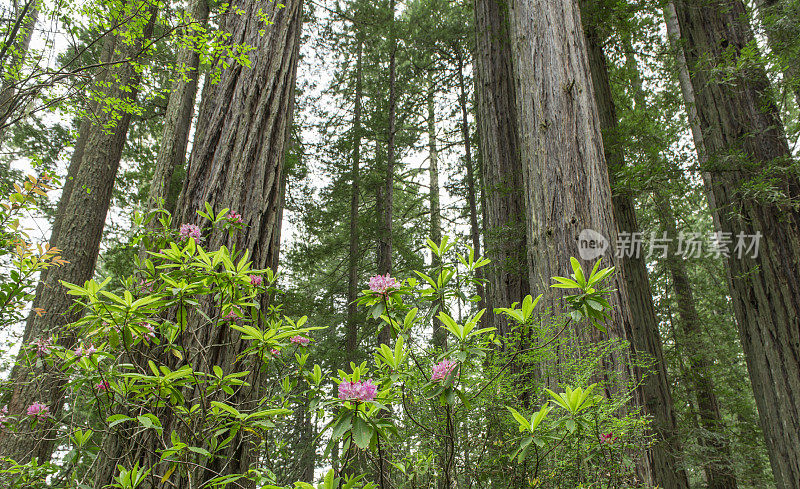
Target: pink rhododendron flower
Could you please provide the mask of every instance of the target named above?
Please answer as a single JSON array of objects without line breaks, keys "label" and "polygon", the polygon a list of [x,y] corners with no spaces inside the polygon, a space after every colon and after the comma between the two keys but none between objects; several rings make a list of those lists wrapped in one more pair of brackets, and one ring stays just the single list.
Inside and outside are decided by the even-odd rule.
[{"label": "pink rhododendron flower", "polygon": [[297,335],[299,336],[294,336],[289,339],[293,343],[305,346],[305,345],[309,344],[311,340],[308,338],[301,336]]},{"label": "pink rhododendron flower", "polygon": [[263,282],[263,278],[261,276],[255,275],[250,275],[249,277],[251,285],[256,286],[261,286]]},{"label": "pink rhododendron flower", "polygon": [[344,381],[339,384],[338,395],[341,400],[352,400],[361,402],[365,402],[374,400],[377,394],[377,387],[371,379],[360,382],[355,382]]},{"label": "pink rhododendron flower", "polygon": [[201,238],[201,230],[199,226],[191,224],[185,223],[180,226],[180,235],[182,239],[187,239],[190,237],[197,239]]},{"label": "pink rhododendron flower", "polygon": [[225,316],[224,316],[223,320],[230,322],[237,320],[239,316],[236,309],[231,309],[231,311]]},{"label": "pink rhododendron flower", "polygon": [[144,337],[148,339],[154,339],[156,336],[156,332],[153,326],[148,323],[144,322],[140,323],[139,324],[139,325],[147,330],[147,332],[142,335]]},{"label": "pink rhododendron flower", "polygon": [[154,286],[154,281],[147,281],[144,279],[140,279],[139,286],[143,292],[149,292],[147,293],[153,292]]},{"label": "pink rhododendron flower", "polygon": [[277,349],[274,348],[270,350],[270,353],[273,355],[279,355],[280,353],[281,352]]},{"label": "pink rhododendron flower", "polygon": [[228,218],[230,221],[235,223],[240,224],[243,222],[242,217],[239,213],[234,212],[230,212],[232,213],[229,213]]},{"label": "pink rhododendron flower", "polygon": [[0,409],[0,424],[3,424],[9,421],[8,414],[8,407],[6,404],[4,407]]},{"label": "pink rhododendron flower", "polygon": [[96,353],[96,348],[92,345],[88,345],[90,346],[86,347],[82,345],[83,346],[81,346],[75,350],[75,354],[76,358],[80,358],[84,356],[90,356],[95,353]]},{"label": "pink rhododendron flower", "polygon": [[42,419],[50,416],[49,409],[44,403],[35,402],[27,408],[27,415],[33,417],[40,419]]},{"label": "pink rhododendron flower", "polygon": [[452,372],[457,365],[457,362],[450,360],[444,360],[433,366],[431,381],[437,381],[441,380],[446,379],[448,375]]},{"label": "pink rhododendron flower", "polygon": [[387,294],[390,289],[397,287],[397,280],[391,276],[387,273],[385,276],[379,275],[370,278],[369,285],[371,291],[376,293]]},{"label": "pink rhododendron flower", "polygon": [[618,439],[617,437],[613,436],[613,433],[606,433],[601,435],[600,436],[600,442],[608,444],[617,441]]},{"label": "pink rhododendron flower", "polygon": [[107,391],[110,387],[108,381],[103,381],[95,385],[95,389],[100,392]]},{"label": "pink rhododendron flower", "polygon": [[37,349],[37,356],[43,357],[50,353],[51,339],[49,338],[40,337],[34,344],[36,345]]}]

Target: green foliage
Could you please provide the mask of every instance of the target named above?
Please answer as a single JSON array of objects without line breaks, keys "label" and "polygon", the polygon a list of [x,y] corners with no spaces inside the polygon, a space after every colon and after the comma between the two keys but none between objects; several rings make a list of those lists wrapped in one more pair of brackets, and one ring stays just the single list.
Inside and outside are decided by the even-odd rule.
[{"label": "green foliage", "polygon": [[67,263],[59,256],[61,251],[46,244],[33,243],[20,221],[23,216],[37,207],[37,197],[46,196],[46,192],[51,189],[49,176],[43,175],[38,178],[30,176],[20,185],[15,183],[13,187],[14,191],[9,194],[6,201],[0,203],[0,262],[4,264],[2,279],[0,286],[0,331],[23,319],[27,305],[33,298],[34,280],[37,274],[54,265],[59,266]]}]

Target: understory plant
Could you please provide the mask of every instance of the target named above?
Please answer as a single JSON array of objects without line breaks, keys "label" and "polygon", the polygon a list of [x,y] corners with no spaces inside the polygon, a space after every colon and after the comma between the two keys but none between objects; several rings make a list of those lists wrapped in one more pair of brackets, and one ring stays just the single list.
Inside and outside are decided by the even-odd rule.
[{"label": "understory plant", "polygon": [[[614,270],[596,265],[587,273],[572,259],[572,277],[556,277],[554,286],[573,290],[566,315],[553,315],[539,306],[541,294],[490,312],[472,307],[480,298],[469,293],[479,283],[475,273],[489,262],[467,247],[459,253],[449,239],[427,245],[438,266],[401,280],[387,274],[372,277],[356,303],[368,313],[374,337],[389,337],[389,344],[376,344],[371,360],[331,369],[310,361],[316,327],[306,317],[285,316],[277,277],[272,269],[252,269],[247,250],[206,248],[204,237],[213,232],[239,233],[242,225],[234,211],[202,209],[203,226],[174,223],[163,209],[136,223],[149,234],[140,242],[146,249],[132,274],[115,287],[110,279],[63,285],[83,312],[81,319],[51,336],[22,345],[38,372],[58,373],[66,385],[67,406],[60,413],[37,401],[21,413],[2,413],[2,429],[14,436],[30,436],[43,423],[52,428],[60,448],[56,460],[24,463],[2,458],[0,476],[11,487],[114,487],[124,489],[163,487],[237,487],[282,488],[275,474],[259,460],[237,472],[214,472],[242,450],[268,454],[283,447],[279,431],[297,413],[323,421],[326,427],[311,443],[325,447],[321,481],[294,481],[293,488],[349,489],[493,486],[528,487],[627,487],[635,485],[635,460],[646,446],[646,419],[627,406],[636,382],[617,379],[602,370],[605,358],[628,347],[620,340],[586,344],[579,333],[584,327],[604,331],[609,290],[603,285]],[[61,333],[79,338],[72,350],[57,345]],[[507,321],[509,334],[499,337],[496,321]],[[219,346],[239,345],[232,356]],[[198,341],[199,337],[218,338],[213,345]]]}]

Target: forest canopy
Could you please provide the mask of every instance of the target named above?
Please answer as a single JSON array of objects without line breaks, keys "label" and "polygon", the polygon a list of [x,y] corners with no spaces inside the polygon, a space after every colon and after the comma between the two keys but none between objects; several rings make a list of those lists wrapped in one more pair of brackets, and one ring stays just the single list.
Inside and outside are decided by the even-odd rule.
[{"label": "forest canopy", "polygon": [[0,487],[27,489],[264,489],[525,488],[800,489],[800,67],[800,3],[796,0],[240,0],[2,0],[0,12]]}]

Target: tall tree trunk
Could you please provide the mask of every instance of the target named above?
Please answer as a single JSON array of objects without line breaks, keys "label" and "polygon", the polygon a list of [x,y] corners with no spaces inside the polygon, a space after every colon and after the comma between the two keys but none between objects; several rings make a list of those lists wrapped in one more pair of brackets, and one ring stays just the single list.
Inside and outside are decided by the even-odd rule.
[{"label": "tall tree trunk", "polygon": [[[457,71],[459,87],[459,103],[461,111],[461,129],[465,152],[465,168],[467,179],[467,195],[470,226],[470,232],[473,250],[476,258],[481,255],[480,234],[481,230],[478,222],[477,193],[475,182],[475,170],[472,157],[470,132],[469,127],[466,84],[464,78],[464,63],[463,54],[459,48],[457,54]],[[480,280],[475,290],[480,298],[478,302],[478,310],[486,308],[486,302],[484,297],[483,274],[479,268],[476,273],[476,279]]]},{"label": "tall tree trunk", "polygon": [[[58,343],[65,348],[73,348],[75,341],[74,332],[63,327],[80,318],[80,312],[70,309],[74,302],[66,293],[61,281],[82,284],[92,277],[118,168],[127,136],[131,115],[125,112],[115,120],[110,111],[99,114],[100,119],[82,125],[86,135],[80,137],[84,142],[72,183],[73,192],[62,194],[63,210],[59,231],[51,240],[69,263],[63,266],[50,269],[38,291],[35,303],[47,311],[42,317],[32,312],[26,323],[24,337],[29,340],[59,334]],[[36,402],[44,402],[57,420],[64,403],[64,387],[68,379],[63,376],[57,367],[37,369],[27,358],[29,343],[23,345],[12,372],[13,389],[8,404],[9,412],[16,414],[24,413],[28,406]],[[40,423],[32,433],[16,434],[4,430],[0,435],[0,452],[22,463],[37,457],[41,463],[50,461],[56,439],[55,423]],[[109,79],[114,81],[105,92],[107,96],[136,104],[137,90],[123,90],[123,86],[138,86],[140,76],[129,61],[114,66],[110,71]],[[156,14],[155,6],[143,12],[149,19],[142,33],[132,33],[136,42],[122,47],[119,53],[122,60],[138,54],[144,40],[152,35]],[[113,129],[108,130],[104,125],[114,123]]]},{"label": "tall tree trunk", "polygon": [[[624,277],[627,288],[632,322],[631,338],[634,354],[650,357],[654,362],[640,387],[647,413],[653,416],[652,427],[656,435],[656,442],[649,452],[649,461],[654,479],[659,485],[667,489],[689,489],[687,473],[680,468],[681,443],[678,437],[677,423],[663,355],[662,347],[645,260],[638,252],[630,255],[624,254],[622,259]],[[614,217],[620,230],[632,234],[639,232],[632,195],[624,189],[619,189],[618,173],[625,165],[623,149],[617,140],[618,120],[608,73],[606,57],[602,47],[603,43],[595,27],[597,12],[590,10],[591,6],[583,2],[584,24],[589,63],[603,138],[603,146],[610,180],[617,190],[612,196]],[[643,108],[642,97],[637,97],[638,110]],[[640,87],[634,89],[641,92]]]},{"label": "tall tree trunk", "polygon": [[[430,220],[430,240],[439,245],[442,239],[439,174],[438,165],[438,153],[436,133],[435,94],[435,84],[433,74],[429,75],[426,105],[427,105],[427,125],[429,153],[429,182]],[[432,342],[434,346],[444,350],[447,346],[446,331],[438,320],[434,320]],[[432,269],[437,270],[442,266],[442,261],[436,254],[432,254]],[[441,300],[437,300],[433,306],[441,310],[443,305]]]},{"label": "tall tree trunk", "polygon": [[[21,100],[17,98],[18,91],[17,86],[18,81],[17,77],[21,76],[22,68],[33,34],[39,13],[38,6],[38,0],[27,0],[23,6],[14,1],[14,23],[3,44],[2,53],[0,57],[0,76],[2,76],[2,83],[0,83],[0,142],[4,139],[12,117],[16,109],[26,104],[26,100]],[[8,51],[13,45],[13,51]]]},{"label": "tall tree trunk", "polygon": [[[83,160],[85,147],[94,122],[93,115],[84,117],[79,128],[79,133],[71,157],[64,183],[56,210],[49,240],[50,246],[56,246],[67,209],[72,190]],[[100,64],[108,63],[114,55],[117,37],[109,34],[104,41],[100,57]],[[40,277],[31,309],[35,310],[41,307],[48,270],[46,269],[40,273]],[[21,344],[28,344],[32,341],[31,334],[34,330],[32,323],[35,317],[31,315],[27,320]],[[96,86],[108,79],[109,71],[104,70],[95,74]],[[91,113],[97,113],[98,104],[94,101],[90,106]]]},{"label": "tall tree trunk", "polygon": [[[570,276],[570,257],[576,257],[584,270],[590,269],[598,257],[585,248],[579,249],[581,239],[587,240],[587,229],[602,235],[608,244],[603,260],[604,266],[614,266],[618,272],[611,278],[609,302],[611,307],[607,329],[609,337],[633,341],[627,286],[621,262],[615,255],[617,232],[597,110],[593,90],[579,9],[574,0],[519,0],[510,5],[511,32],[520,140],[520,152],[523,162],[526,193],[528,256],[528,269],[532,289],[546,294],[542,304],[554,314],[565,312],[564,289],[550,290],[551,276]],[[611,354],[605,366],[608,393],[625,391],[627,382],[635,377],[628,351],[618,351]],[[587,327],[578,333],[584,340],[593,341],[605,338],[597,329]],[[649,464],[638,463],[637,469],[641,478],[648,482],[652,481]],[[641,394],[637,390],[629,402],[635,407],[642,406]]]},{"label": "tall tree trunk", "polygon": [[[603,235],[609,242],[610,249],[604,254],[604,266],[618,266],[613,247],[616,242],[617,230],[613,215],[610,187],[604,155],[597,108],[595,103],[579,10],[572,0],[522,0],[511,5],[511,27],[517,97],[517,115],[520,133],[520,151],[525,172],[528,250],[528,267],[532,289],[552,295],[547,301],[557,313],[564,310],[559,289],[550,290],[551,276],[571,274],[569,257],[579,257],[578,237],[582,229],[591,229]],[[616,274],[612,287],[618,290],[609,297],[612,308],[609,332],[613,337],[628,338],[631,327],[627,288],[621,274]],[[578,259],[585,268],[593,266],[596,259]]]},{"label": "tall tree trunk", "polygon": [[[700,337],[703,327],[696,305],[690,279],[683,259],[674,247],[670,247],[664,262],[670,275],[680,318],[679,327],[675,329],[680,336],[681,353],[687,358],[689,365],[687,380],[691,383],[689,389],[694,395],[697,401],[699,418],[703,428],[700,443],[716,458],[704,466],[707,482],[709,489],[734,489],[738,487],[734,470],[730,463],[731,451],[724,434],[724,424],[720,411],[711,371],[712,364],[705,353]],[[653,192],[658,217],[670,243],[677,244],[679,237],[675,216],[667,197],[657,189]]]},{"label": "tall tree trunk", "polygon": [[361,141],[361,123],[363,78],[363,41],[359,38],[357,42],[356,75],[352,137],[351,176],[350,238],[348,260],[349,264],[348,279],[346,346],[346,362],[355,361],[355,353],[357,348],[358,330],[357,306],[355,302],[358,294],[358,280],[359,248],[360,230],[358,221],[359,215],[360,177]]},{"label": "tall tree trunk", "polygon": [[[302,21],[302,0],[284,2],[285,7],[253,0],[236,0],[230,8],[242,10],[242,15],[226,16],[221,29],[230,35],[230,42],[255,48],[249,53],[250,67],[224,60],[229,65],[221,71],[219,82],[205,90],[198,112],[198,121],[184,185],[176,206],[175,223],[199,223],[197,212],[208,201],[215,209],[228,208],[242,216],[243,230],[237,233],[218,230],[203,239],[208,249],[217,249],[224,245],[230,249],[249,250],[253,269],[272,268],[277,264],[285,156],[289,146]],[[191,318],[186,333],[186,359],[202,359],[203,366],[193,365],[193,369],[204,371],[208,365],[219,365],[225,372],[243,368],[232,365],[248,345],[232,328],[205,327],[199,313]],[[221,455],[193,470],[192,481],[198,487],[214,477],[242,473],[259,466],[258,440],[240,431]],[[119,432],[106,437],[117,439],[109,441],[100,456],[95,485],[100,488],[111,482],[116,464],[131,465],[154,443],[152,436],[127,439]],[[252,387],[240,391],[227,401],[248,410],[262,398],[264,387],[259,368],[250,368],[251,373],[243,379]],[[180,426],[168,409],[160,418],[167,441],[171,430]],[[186,396],[188,404],[209,402],[197,392],[187,392]],[[178,489],[188,489],[189,481],[175,473],[171,479]],[[162,471],[153,470],[152,487],[159,487]],[[266,311],[268,298],[263,294],[261,308]],[[203,304],[207,316],[218,314]],[[239,481],[243,487],[255,487],[254,483]],[[272,21],[265,29],[262,15]]]},{"label": "tall tree trunk", "polygon": [[[519,302],[530,293],[525,251],[527,247],[525,218],[526,214],[523,188],[523,169],[520,153],[516,101],[516,88],[514,83],[507,3],[501,0],[475,0],[476,49],[475,53],[476,105],[484,185],[486,228],[485,238],[486,254],[492,261],[486,268],[488,281],[486,299],[488,308],[508,307],[514,302]],[[509,323],[501,317],[489,314],[502,336],[509,334]]]},{"label": "tall tree trunk", "polygon": [[[173,84],[168,103],[163,130],[148,199],[148,208],[153,209],[163,205],[168,210],[172,210],[168,197],[170,192],[174,169],[184,166],[190,131],[199,81],[199,71],[200,57],[195,46],[185,46],[180,50],[176,64],[177,68],[175,75],[177,78]],[[193,22],[188,29],[205,30],[209,15],[209,0],[192,0],[188,10]]]},{"label": "tall tree trunk", "polygon": [[[387,152],[385,183],[378,197],[381,202],[381,227],[378,242],[378,274],[384,275],[392,272],[393,232],[393,203],[395,151],[396,113],[397,98],[396,89],[396,59],[397,43],[395,29],[395,0],[390,0],[389,5],[390,25],[389,86],[388,109]],[[378,336],[378,344],[388,344],[390,340],[390,333],[389,326],[385,325],[381,330]]]},{"label": "tall tree trunk", "polygon": [[719,220],[716,210],[716,206],[711,188],[710,174],[702,169],[706,167],[707,155],[698,116],[694,92],[683,46],[681,39],[680,29],[675,11],[674,3],[670,1],[664,8],[664,13],[668,39],[675,57],[677,68],[677,77],[686,108],[687,117],[692,135],[692,138],[698,158],[707,198],[716,229],[720,228]]},{"label": "tall tree trunk", "polygon": [[[696,106],[707,155],[706,167],[708,171],[721,231],[736,245],[741,241],[745,247],[732,250],[727,260],[728,281],[743,347],[776,484],[781,489],[800,488],[800,216],[795,207],[800,196],[800,181],[791,156],[777,107],[771,98],[769,82],[762,67],[752,60],[738,66],[742,50],[751,50],[755,42],[747,18],[747,12],[741,0],[710,0],[698,5],[687,0],[678,0],[674,3],[696,100]],[[783,197],[752,195],[752,187],[767,183]],[[760,236],[758,253],[745,250],[752,241],[749,236]]]},{"label": "tall tree trunk", "polygon": [[[98,118],[81,125],[87,135],[79,137],[80,161],[71,163],[76,167],[70,193],[63,193],[59,207],[64,210],[60,217],[58,232],[54,229],[51,241],[69,263],[63,266],[49,269],[34,304],[46,311],[41,317],[32,312],[27,322],[24,337],[30,340],[59,334],[58,343],[66,349],[73,348],[75,341],[74,332],[64,327],[80,318],[81,312],[72,308],[74,302],[60,281],[82,285],[92,277],[116,175],[127,136],[131,115],[127,112],[114,119],[113,111],[101,111]],[[55,367],[37,368],[27,360],[29,343],[25,343],[19,355],[12,373],[13,390],[8,404],[9,412],[21,415],[33,402],[44,402],[57,420],[64,403],[64,389],[68,379]],[[0,432],[0,450],[4,455],[23,463],[37,457],[41,464],[50,460],[56,439],[55,423],[40,423],[34,430],[23,435],[4,431]],[[112,83],[105,93],[109,98],[123,100],[130,104],[136,104],[137,90],[128,88],[139,85],[140,75],[130,62],[121,62],[109,70],[108,78]],[[142,33],[131,33],[136,42],[121,45],[119,52],[120,59],[128,59],[140,52],[144,40],[152,35],[157,13],[155,6],[141,12],[148,19]],[[106,126],[110,124],[114,124],[110,131]]]}]

